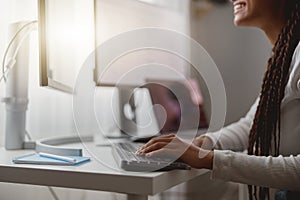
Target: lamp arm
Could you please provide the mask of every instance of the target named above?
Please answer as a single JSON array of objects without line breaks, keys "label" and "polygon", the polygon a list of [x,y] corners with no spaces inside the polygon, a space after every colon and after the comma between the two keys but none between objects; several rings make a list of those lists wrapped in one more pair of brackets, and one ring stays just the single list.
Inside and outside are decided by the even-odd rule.
[{"label": "lamp arm", "polygon": [[[36,24],[39,22],[36,20],[29,22],[22,26],[15,34],[10,41],[5,51],[2,62],[2,75],[0,79],[0,83],[3,79],[4,80],[6,81],[6,72],[13,67],[16,61],[16,59],[15,59],[22,44],[26,37],[30,34],[32,30],[36,29]],[[23,30],[27,28],[31,28],[25,32],[25,34],[20,41],[12,57],[9,61],[7,65],[5,65],[7,56],[9,51],[13,44],[17,39],[18,37],[23,31]]]}]

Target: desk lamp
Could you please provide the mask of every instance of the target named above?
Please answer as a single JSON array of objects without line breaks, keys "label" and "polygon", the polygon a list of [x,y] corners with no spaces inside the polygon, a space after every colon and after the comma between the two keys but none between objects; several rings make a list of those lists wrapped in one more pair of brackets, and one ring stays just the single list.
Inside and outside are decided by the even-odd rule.
[{"label": "desk lamp", "polygon": [[[6,97],[0,100],[6,104],[6,113],[5,136],[5,148],[10,150],[14,149],[33,148],[33,143],[29,142],[27,143],[23,141],[25,141],[26,129],[25,130],[26,122],[26,113],[28,105],[28,81],[29,59],[29,36],[32,31],[36,29],[37,21],[25,22],[18,22],[14,23],[9,26],[9,34],[10,38],[12,38],[5,52],[2,65],[2,76],[0,80],[6,80]],[[9,56],[9,60],[6,65],[6,60]]]},{"label": "desk lamp", "polygon": [[[12,38],[4,54],[2,65],[2,75],[0,80],[6,80],[6,97],[0,100],[6,104],[5,142],[5,148],[9,150],[24,149],[34,149],[38,152],[50,153],[67,156],[82,156],[82,150],[70,148],[59,147],[55,146],[58,145],[75,142],[80,142],[80,139],[90,141],[91,137],[84,138],[66,137],[51,139],[45,139],[37,141],[25,141],[25,135],[30,140],[32,140],[26,130],[26,113],[28,105],[28,93],[29,51],[29,36],[32,31],[37,29],[37,21],[25,21],[23,22],[17,22],[10,25],[9,30],[10,38]],[[7,61],[8,56],[9,60]]]}]

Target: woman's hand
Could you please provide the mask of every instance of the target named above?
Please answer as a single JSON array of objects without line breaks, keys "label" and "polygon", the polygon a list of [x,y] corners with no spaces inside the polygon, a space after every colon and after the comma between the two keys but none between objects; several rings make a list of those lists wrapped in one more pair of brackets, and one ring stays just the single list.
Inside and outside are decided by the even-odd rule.
[{"label": "woman's hand", "polygon": [[174,157],[179,158],[187,164],[194,168],[201,168],[212,169],[213,157],[213,151],[204,150],[200,148],[194,144],[190,144],[174,134],[169,134],[171,135],[162,136],[154,138],[140,148],[136,153],[138,155],[144,155],[147,157],[152,157],[165,155]]}]

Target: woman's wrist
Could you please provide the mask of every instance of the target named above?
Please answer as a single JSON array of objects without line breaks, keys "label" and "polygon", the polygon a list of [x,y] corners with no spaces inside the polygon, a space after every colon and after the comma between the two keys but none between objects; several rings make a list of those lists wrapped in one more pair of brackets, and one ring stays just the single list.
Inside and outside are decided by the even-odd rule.
[{"label": "woman's wrist", "polygon": [[193,141],[193,144],[199,147],[202,145],[202,139],[200,137],[202,136],[200,136],[196,137]]},{"label": "woman's wrist", "polygon": [[194,139],[193,144],[194,144],[199,147],[203,149],[210,150],[214,149],[213,148],[213,142],[211,138],[205,135],[201,135],[203,136],[200,136]]},{"label": "woman's wrist", "polygon": [[210,150],[206,150],[201,148],[199,148],[198,155],[198,160],[197,164],[198,163],[196,168],[202,169],[205,168],[203,169],[208,169],[212,170],[213,168],[214,151]]}]

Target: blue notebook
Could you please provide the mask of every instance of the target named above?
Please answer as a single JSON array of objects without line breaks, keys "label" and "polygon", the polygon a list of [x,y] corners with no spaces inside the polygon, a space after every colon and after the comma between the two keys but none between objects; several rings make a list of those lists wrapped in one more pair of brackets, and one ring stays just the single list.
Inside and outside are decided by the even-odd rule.
[{"label": "blue notebook", "polygon": [[13,159],[13,162],[16,164],[28,164],[47,165],[58,165],[73,166],[82,164],[90,161],[90,158],[88,157],[74,156],[69,156],[67,157],[74,158],[76,161],[73,163],[66,161],[50,158],[42,156],[36,153],[32,153],[34,154],[31,154],[19,157]]}]

